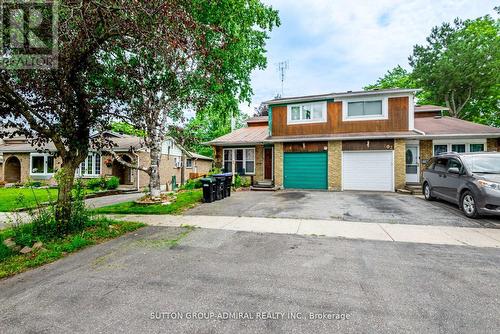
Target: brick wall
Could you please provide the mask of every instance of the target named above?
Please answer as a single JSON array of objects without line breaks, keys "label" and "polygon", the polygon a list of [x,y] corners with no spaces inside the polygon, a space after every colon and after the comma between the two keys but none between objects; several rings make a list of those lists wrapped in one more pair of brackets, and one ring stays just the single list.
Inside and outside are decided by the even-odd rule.
[{"label": "brick wall", "polygon": [[494,138],[490,138],[488,139],[487,140],[487,151],[497,152],[500,151],[500,139]]},{"label": "brick wall", "polygon": [[274,168],[275,184],[278,188],[283,186],[283,157],[284,159],[283,152],[283,143],[276,143],[274,147]]},{"label": "brick wall", "polygon": [[342,187],[342,141],[329,141],[328,144],[328,189],[331,191],[340,191]]},{"label": "brick wall", "polygon": [[419,156],[420,158],[420,180],[422,180],[423,174],[426,164],[427,161],[432,158],[433,154],[433,145],[432,140],[421,140],[419,144],[420,150]]},{"label": "brick wall", "polygon": [[[5,180],[5,175],[7,163],[9,158],[13,156],[17,157],[19,159],[21,166],[20,175],[21,179],[20,182],[23,183],[27,182],[30,178],[42,181],[47,183],[50,185],[56,185],[56,181],[53,177],[49,178],[42,177],[38,178],[35,176],[30,176],[30,153],[4,153],[3,155],[4,163],[0,167],[1,176],[0,174],[0,180]],[[56,170],[60,169],[62,160],[60,158],[56,158],[54,162],[54,167]]]},{"label": "brick wall", "polygon": [[215,168],[223,168],[223,164],[222,166],[223,160],[223,148],[219,146],[213,146],[214,154],[214,164]]},{"label": "brick wall", "polygon": [[260,181],[264,180],[264,146],[262,145],[256,145],[255,148],[255,173],[254,182],[256,181]]},{"label": "brick wall", "polygon": [[395,185],[396,189],[401,189],[405,187],[406,183],[406,158],[405,154],[406,148],[406,143],[404,139],[395,139],[394,144],[395,174]]}]

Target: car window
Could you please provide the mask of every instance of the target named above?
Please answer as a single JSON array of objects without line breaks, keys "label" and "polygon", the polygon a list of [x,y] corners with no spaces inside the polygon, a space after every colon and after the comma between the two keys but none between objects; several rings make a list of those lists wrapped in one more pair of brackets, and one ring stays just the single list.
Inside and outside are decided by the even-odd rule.
[{"label": "car window", "polygon": [[425,167],[425,169],[429,170],[433,170],[434,168],[434,167],[436,160],[435,158],[431,158],[427,163]]},{"label": "car window", "polygon": [[447,167],[448,159],[446,158],[437,158],[436,161],[435,165],[434,170],[440,172],[445,172],[447,171]]},{"label": "car window", "polygon": [[455,159],[449,159],[448,165],[448,169],[451,168],[459,168],[457,169],[461,170],[462,166],[461,162],[459,160]]}]

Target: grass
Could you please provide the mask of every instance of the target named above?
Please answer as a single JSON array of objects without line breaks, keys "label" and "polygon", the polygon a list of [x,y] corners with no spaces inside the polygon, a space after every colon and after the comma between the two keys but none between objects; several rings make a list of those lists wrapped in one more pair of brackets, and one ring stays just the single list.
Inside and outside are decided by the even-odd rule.
[{"label": "grass", "polygon": [[[0,212],[4,212],[15,211],[19,209],[26,208],[33,208],[37,206],[37,202],[42,203],[50,201],[53,201],[57,199],[58,189],[40,189],[32,188],[34,189],[26,188],[0,188]],[[22,198],[22,201],[19,199]]]},{"label": "grass", "polygon": [[[44,244],[42,249],[34,250],[30,253],[25,255],[14,253],[9,254],[9,250],[2,244],[0,246],[0,279],[20,273],[29,269],[37,267],[54,261],[88,246],[104,242],[135,230],[146,225],[140,223],[115,221],[103,218],[90,221],[82,232],[73,234],[61,239],[50,241]],[[12,229],[0,230],[0,241],[11,237],[14,233]]]},{"label": "grass", "polygon": [[[22,209],[34,208],[38,206],[37,203],[45,203],[50,201],[54,201],[57,199],[58,189],[54,188],[46,188],[42,189],[36,188],[0,188],[0,212],[10,212]],[[86,188],[85,193],[88,194],[95,192]]]},{"label": "grass", "polygon": [[201,188],[194,190],[182,191],[178,193],[175,201],[168,205],[155,204],[149,205],[142,205],[131,202],[126,202],[96,209],[95,212],[101,214],[179,214],[201,202],[203,196]]}]

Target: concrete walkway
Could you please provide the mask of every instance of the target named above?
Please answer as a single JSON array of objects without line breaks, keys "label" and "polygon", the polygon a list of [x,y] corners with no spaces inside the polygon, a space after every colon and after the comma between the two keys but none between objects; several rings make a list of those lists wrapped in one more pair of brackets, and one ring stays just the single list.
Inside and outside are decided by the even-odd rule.
[{"label": "concrete walkway", "polygon": [[429,244],[454,245],[500,248],[500,229],[477,228],[399,224],[350,222],[329,220],[288,219],[276,218],[242,217],[212,216],[201,216],[143,215],[112,215],[108,217],[122,220],[142,222],[154,226],[172,226],[191,225],[202,228],[254,232],[304,235],[312,235],[353,239],[358,239]]}]

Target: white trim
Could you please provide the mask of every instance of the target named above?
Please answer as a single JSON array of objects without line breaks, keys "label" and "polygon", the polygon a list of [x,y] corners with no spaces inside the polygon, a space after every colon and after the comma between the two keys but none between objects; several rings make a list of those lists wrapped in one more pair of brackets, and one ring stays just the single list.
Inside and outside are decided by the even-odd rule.
[{"label": "white trim", "polygon": [[[377,153],[388,152],[392,152],[392,190],[389,191],[391,192],[395,192],[396,190],[395,184],[396,174],[395,165],[396,167],[395,160],[395,151],[393,150],[361,150],[359,151],[342,151],[341,164],[341,191],[345,191],[344,183],[345,179],[344,174],[344,164],[345,166],[344,157],[345,153]],[[365,191],[369,191],[371,190],[367,190]]]},{"label": "white trim", "polygon": [[414,95],[410,95],[408,96],[409,108],[409,112],[408,123],[409,129],[410,131],[415,130],[414,122],[415,120],[415,106]]},{"label": "white trim", "polygon": [[465,145],[465,153],[470,152],[470,145],[473,144],[483,144],[484,146],[484,150],[487,151],[487,139],[481,139],[466,138],[462,139],[454,139],[446,140],[442,139],[438,140],[433,140],[432,145],[432,155],[435,156],[435,145],[447,145],[447,152],[451,152],[452,150],[452,145]]},{"label": "white trim", "polygon": [[[388,120],[388,96],[381,96],[379,97],[373,97],[357,98],[345,99],[341,100],[342,104],[342,121],[357,121],[380,120]],[[369,102],[371,101],[382,101],[382,114],[380,115],[355,116],[348,116],[348,104],[358,102]]]},{"label": "white trim", "polygon": [[[223,167],[224,168],[226,160],[225,161],[225,156],[224,152],[227,151],[232,151],[232,161],[231,159],[232,165],[232,169],[231,173],[234,175],[238,173],[237,172],[235,167],[236,163],[236,158],[235,151],[240,149],[244,151],[243,154],[243,160],[242,160],[245,171],[245,175],[255,175],[256,165],[256,160],[255,147],[238,147],[236,148],[224,148],[222,157]],[[246,170],[246,161],[247,163],[245,151],[245,150],[250,149],[254,151],[254,169],[253,173],[248,173]],[[251,161],[253,160],[248,160]]]},{"label": "white trim", "polygon": [[[37,177],[50,177],[54,175],[56,173],[49,173],[47,172],[48,168],[48,158],[49,156],[53,158],[53,162],[54,164],[53,168],[55,172],[55,165],[56,161],[54,156],[48,153],[30,153],[29,162],[29,172],[30,176]],[[32,160],[33,157],[44,157],[44,172],[42,173],[33,173],[33,169]]]},{"label": "white trim", "polygon": [[[102,166],[102,154],[98,152],[89,152],[89,153],[85,159],[77,168],[75,172],[75,176],[81,178],[97,178],[101,176],[103,171]],[[97,164],[96,163],[96,157],[98,154],[100,158],[99,165],[99,173],[95,173],[96,171]],[[91,173],[88,173],[88,160],[90,156],[91,160],[92,168]],[[85,165],[85,173],[81,174],[81,168],[82,164]]]},{"label": "white trim", "polygon": [[270,147],[264,147],[263,150],[263,180],[270,180],[265,178],[265,150],[270,148],[272,152],[271,157],[271,180],[274,180],[274,147],[272,146]]},{"label": "white trim", "polygon": [[[406,178],[405,176],[406,183],[410,182],[411,183],[419,183],[420,181],[420,144],[418,140],[408,140],[407,142],[406,140],[405,151],[405,172]],[[416,147],[417,151],[416,162],[417,170],[416,177],[417,177],[416,181],[412,180],[408,180],[408,175],[415,175],[406,173],[406,151],[409,145],[410,146]]]},{"label": "white trim", "polygon": [[[316,102],[291,104],[287,105],[287,125],[303,124],[320,123],[326,123],[327,121],[327,102],[325,101],[318,101]],[[312,119],[313,115],[313,110],[311,110],[311,119],[292,120],[291,113],[291,108],[294,107],[299,107],[300,109],[301,117],[302,115],[302,110],[303,106],[308,105],[313,105],[315,104],[320,104],[322,107],[322,115],[321,119]]]}]

